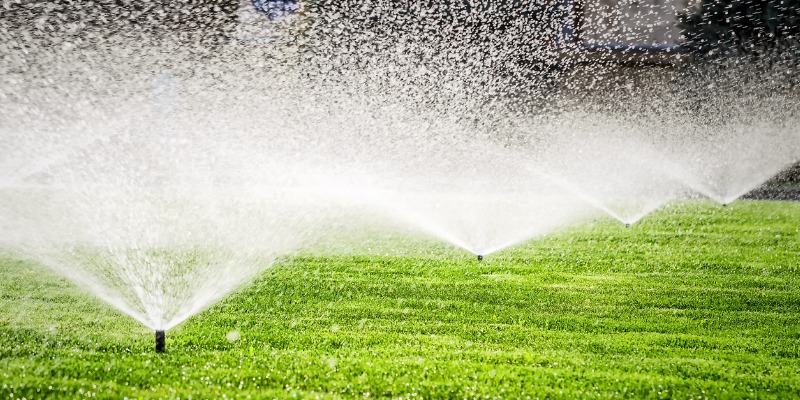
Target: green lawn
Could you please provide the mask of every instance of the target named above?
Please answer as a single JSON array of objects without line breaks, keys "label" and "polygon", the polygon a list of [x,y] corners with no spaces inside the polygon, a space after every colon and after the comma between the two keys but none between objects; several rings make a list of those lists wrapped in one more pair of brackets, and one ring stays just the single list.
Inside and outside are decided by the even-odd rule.
[{"label": "green lawn", "polygon": [[4,257],[0,264],[0,399],[53,397],[178,398],[348,398],[353,397],[452,398],[641,397],[664,398],[800,398],[800,203],[740,201],[723,208],[708,202],[693,201],[667,207],[627,229],[611,220],[596,220],[490,256],[483,262],[443,244],[396,239],[398,251],[351,249],[310,251],[281,263],[247,287],[167,333],[167,354],[154,354],[153,333],[38,266]]}]

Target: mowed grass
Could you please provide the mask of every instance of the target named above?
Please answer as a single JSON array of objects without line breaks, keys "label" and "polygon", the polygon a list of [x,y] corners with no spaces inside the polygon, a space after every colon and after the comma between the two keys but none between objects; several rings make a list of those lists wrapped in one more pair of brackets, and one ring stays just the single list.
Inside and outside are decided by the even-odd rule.
[{"label": "mowed grass", "polygon": [[40,267],[6,258],[0,264],[0,399],[85,397],[170,398],[524,398],[648,397],[653,398],[800,398],[800,203],[739,201],[725,208],[707,202],[693,201],[669,206],[628,229],[609,219],[583,224],[487,257],[484,263],[442,244],[426,242],[398,243],[403,252],[385,254],[367,250],[309,252],[278,264],[254,283],[167,333],[167,354],[155,354],[153,333]]}]

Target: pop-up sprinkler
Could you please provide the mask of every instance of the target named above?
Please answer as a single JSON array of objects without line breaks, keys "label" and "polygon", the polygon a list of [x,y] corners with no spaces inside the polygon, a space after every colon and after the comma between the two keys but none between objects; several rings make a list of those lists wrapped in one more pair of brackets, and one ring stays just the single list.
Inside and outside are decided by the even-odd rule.
[{"label": "pop-up sprinkler", "polygon": [[165,351],[165,331],[161,330],[156,330],[155,332],[156,350],[157,353],[164,353]]},{"label": "pop-up sprinkler", "polygon": [[631,226],[631,224],[630,223],[626,223],[625,226],[626,228],[630,228]]},{"label": "pop-up sprinkler", "polygon": [[483,259],[483,255],[477,255],[477,259],[478,261],[482,261]]}]

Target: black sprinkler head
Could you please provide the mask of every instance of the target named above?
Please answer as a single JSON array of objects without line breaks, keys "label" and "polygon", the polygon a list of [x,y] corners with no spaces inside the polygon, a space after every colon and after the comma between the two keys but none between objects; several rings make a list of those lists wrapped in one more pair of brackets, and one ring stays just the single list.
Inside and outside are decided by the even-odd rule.
[{"label": "black sprinkler head", "polygon": [[722,207],[727,207],[728,203],[722,203]]},{"label": "black sprinkler head", "polygon": [[156,348],[156,352],[159,353],[164,353],[165,351],[165,331],[161,330],[159,330],[155,331]]},{"label": "black sprinkler head", "polygon": [[478,261],[482,261],[483,259],[483,255],[477,255],[477,259]]},{"label": "black sprinkler head", "polygon": [[630,228],[631,226],[631,224],[629,223],[627,223],[625,224],[626,228]]}]

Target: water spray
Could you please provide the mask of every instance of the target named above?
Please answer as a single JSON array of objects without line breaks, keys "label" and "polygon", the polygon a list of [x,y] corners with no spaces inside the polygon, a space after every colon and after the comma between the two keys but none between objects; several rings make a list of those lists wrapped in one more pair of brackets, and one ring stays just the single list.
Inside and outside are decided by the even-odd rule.
[{"label": "water spray", "polygon": [[483,255],[477,255],[477,259],[478,261],[482,261],[483,259]]},{"label": "water spray", "polygon": [[156,330],[155,332],[156,350],[157,353],[164,353],[165,351],[165,331],[163,330]]}]

